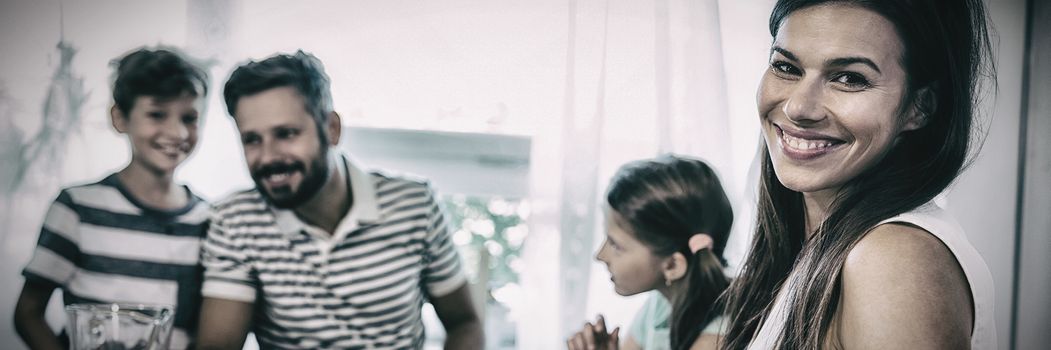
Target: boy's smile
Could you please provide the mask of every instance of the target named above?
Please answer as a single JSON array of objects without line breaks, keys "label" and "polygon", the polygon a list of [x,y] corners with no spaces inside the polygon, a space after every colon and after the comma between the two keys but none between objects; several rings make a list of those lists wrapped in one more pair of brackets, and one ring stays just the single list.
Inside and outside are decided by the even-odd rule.
[{"label": "boy's smile", "polygon": [[199,97],[188,93],[172,99],[162,99],[151,96],[143,96],[137,97],[131,111],[126,115],[118,110],[114,112],[113,123],[118,132],[127,134],[132,147],[132,165],[139,166],[156,173],[171,175],[179,164],[185,161],[195,148],[198,138],[199,119],[197,105]]}]

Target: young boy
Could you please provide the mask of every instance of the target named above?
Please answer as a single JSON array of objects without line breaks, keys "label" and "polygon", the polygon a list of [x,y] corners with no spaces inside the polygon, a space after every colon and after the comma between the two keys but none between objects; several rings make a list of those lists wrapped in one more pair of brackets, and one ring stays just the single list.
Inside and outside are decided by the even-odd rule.
[{"label": "young boy", "polygon": [[174,51],[139,49],[121,58],[116,64],[111,121],[116,131],[127,136],[131,146],[131,161],[125,168],[95,183],[63,189],[48,211],[32,258],[23,271],[25,283],[15,309],[15,327],[22,339],[32,349],[59,349],[68,346],[67,330],[57,337],[45,321],[45,309],[54,290],[61,289],[65,306],[76,303],[116,303],[173,305],[175,312],[170,347],[176,349],[188,348],[195,330],[200,300],[201,268],[198,262],[200,241],[206,232],[209,206],[186,187],[173,182],[173,173],[193,150],[197,142],[200,108],[206,99],[208,80],[206,73]]}]

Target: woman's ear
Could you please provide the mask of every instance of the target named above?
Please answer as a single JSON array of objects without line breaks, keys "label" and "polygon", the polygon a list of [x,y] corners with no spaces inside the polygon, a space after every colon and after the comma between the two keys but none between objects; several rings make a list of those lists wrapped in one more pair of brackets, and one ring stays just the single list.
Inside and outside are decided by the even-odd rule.
[{"label": "woman's ear", "polygon": [[687,271],[687,259],[681,252],[676,252],[663,260],[662,267],[662,272],[666,281],[666,283],[670,285],[671,283],[683,278]]},{"label": "woman's ear", "polygon": [[923,87],[917,91],[912,105],[907,113],[903,131],[908,131],[915,130],[925,127],[929,121],[930,116],[934,114],[937,108],[936,96],[932,87]]},{"label": "woman's ear", "polygon": [[110,109],[111,123],[113,127],[117,132],[122,134],[127,132],[127,125],[128,119],[120,109],[114,104]]}]

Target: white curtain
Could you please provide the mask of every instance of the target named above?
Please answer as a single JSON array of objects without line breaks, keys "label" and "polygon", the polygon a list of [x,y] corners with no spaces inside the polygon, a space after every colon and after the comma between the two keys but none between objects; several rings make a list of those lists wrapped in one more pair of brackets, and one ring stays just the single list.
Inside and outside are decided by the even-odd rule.
[{"label": "white curtain", "polygon": [[[751,221],[750,204],[752,179],[748,175],[758,140],[754,112],[754,87],[765,66],[765,48],[769,40],[762,27],[769,4],[720,3],[714,0],[654,0],[650,1],[576,0],[567,1],[566,54],[562,119],[549,123],[562,128],[539,129],[534,137],[532,202],[534,206],[533,231],[527,242],[527,259],[531,261],[524,285],[531,310],[537,316],[524,319],[519,328],[519,346],[523,349],[548,349],[563,346],[563,340],[601,312],[611,326],[627,327],[642,297],[625,298],[615,295],[605,266],[593,260],[594,252],[603,239],[601,206],[608,178],[624,163],[669,152],[703,158],[716,168],[736,209],[735,235],[726,254],[733,260],[739,260]],[[741,101],[747,105],[743,108],[731,108],[730,103]],[[740,80],[730,84],[728,75]],[[741,30],[747,24],[758,27]],[[547,315],[558,315],[557,322]],[[720,4],[730,7],[721,11]]]}]

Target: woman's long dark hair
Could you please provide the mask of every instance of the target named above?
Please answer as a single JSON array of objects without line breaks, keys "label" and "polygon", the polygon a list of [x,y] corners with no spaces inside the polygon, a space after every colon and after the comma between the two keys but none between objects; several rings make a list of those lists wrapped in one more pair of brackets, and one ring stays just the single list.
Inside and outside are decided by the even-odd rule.
[{"label": "woman's long dark hair", "polygon": [[[804,203],[801,194],[785,187],[777,178],[767,149],[763,147],[760,187],[757,212],[757,228],[749,254],[738,277],[729,288],[727,306],[732,323],[722,345],[722,349],[744,349],[770,311],[776,294],[793,269],[806,278],[786,290],[788,310],[786,323],[777,343],[781,349],[816,349],[822,347],[840,296],[839,274],[849,252],[869,230],[881,221],[911,210],[933,199],[955,179],[967,162],[972,136],[972,123],[983,76],[995,77],[995,69],[988,59],[990,48],[982,0],[945,1],[903,0],[842,1],[804,0],[781,0],[775,5],[769,21],[771,35],[775,37],[781,24],[793,11],[825,3],[849,4],[874,11],[893,23],[905,48],[901,61],[908,78],[907,90],[898,113],[905,113],[913,106],[927,115],[927,124],[919,129],[903,133],[898,142],[879,163],[847,183],[834,199],[824,222],[812,223],[815,234],[806,243]],[[930,93],[925,97],[919,95],[924,89]]]},{"label": "woman's long dark hair", "polygon": [[[632,234],[658,256],[669,256],[677,252],[687,257],[687,271],[673,298],[670,333],[672,349],[688,349],[710,321],[722,314],[722,308],[717,306],[717,301],[730,282],[723,270],[725,263],[722,255],[733,220],[732,209],[716,174],[708,165],[699,160],[682,158],[668,155],[656,159],[633,162],[623,166],[611,181],[607,197],[609,204]],[[687,241],[696,233],[707,233],[714,241],[713,247],[691,253]]]}]

